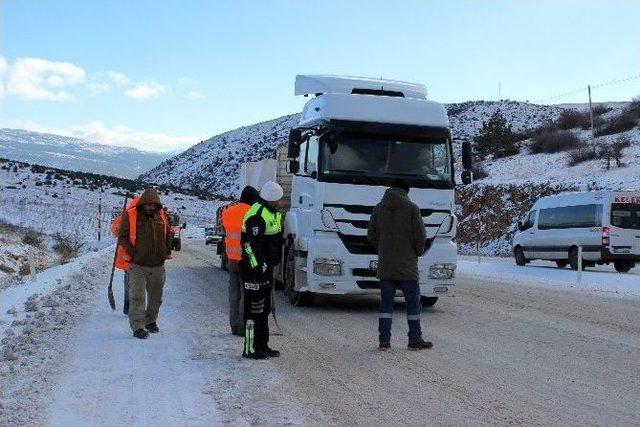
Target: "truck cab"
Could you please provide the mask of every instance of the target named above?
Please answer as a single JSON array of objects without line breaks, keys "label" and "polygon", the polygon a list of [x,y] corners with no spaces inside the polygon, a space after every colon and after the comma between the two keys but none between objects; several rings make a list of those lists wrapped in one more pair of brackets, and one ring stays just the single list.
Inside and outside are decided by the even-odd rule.
[{"label": "truck cab", "polygon": [[[456,233],[456,219],[454,213],[454,164],[451,133],[445,107],[441,104],[428,100],[425,87],[418,84],[386,80],[328,76],[296,76],[295,95],[314,96],[305,104],[298,126],[291,131],[288,149],[288,167],[291,182],[284,227],[285,242],[282,261],[275,280],[282,281],[290,303],[297,305],[310,305],[316,293],[348,295],[378,293],[380,285],[376,278],[377,254],[367,238],[367,228],[372,211],[394,179],[401,178],[410,184],[409,198],[419,206],[427,232],[426,251],[419,258],[419,282],[424,306],[434,305],[439,296],[454,296],[457,247],[453,239]],[[470,148],[467,143],[463,148],[465,152],[463,182],[471,181]]]}]

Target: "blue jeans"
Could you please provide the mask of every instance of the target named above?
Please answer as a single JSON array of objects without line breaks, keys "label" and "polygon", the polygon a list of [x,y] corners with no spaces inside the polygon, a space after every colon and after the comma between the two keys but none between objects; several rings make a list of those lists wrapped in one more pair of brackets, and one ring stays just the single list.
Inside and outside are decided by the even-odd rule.
[{"label": "blue jeans", "polygon": [[409,343],[415,343],[422,340],[422,335],[420,321],[421,302],[420,301],[420,289],[417,281],[393,281],[381,280],[381,299],[379,311],[379,341],[382,343],[389,343],[391,338],[391,331],[393,307],[396,290],[398,289],[402,290],[406,303],[406,307],[409,330],[408,335]]}]

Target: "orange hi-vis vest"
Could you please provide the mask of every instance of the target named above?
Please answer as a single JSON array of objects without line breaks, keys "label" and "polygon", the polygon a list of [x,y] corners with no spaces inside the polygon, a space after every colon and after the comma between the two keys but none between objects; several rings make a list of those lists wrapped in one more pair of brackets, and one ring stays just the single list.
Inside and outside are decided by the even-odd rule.
[{"label": "orange hi-vis vest", "polygon": [[[136,196],[127,208],[129,227],[129,241],[134,248],[136,243],[137,221],[137,207],[140,196]],[[116,268],[123,270],[128,270],[131,264],[132,258],[122,246],[118,245],[116,252],[116,262],[115,264]],[[168,219],[164,210],[160,208],[160,217],[163,223],[166,235],[166,233],[169,227]],[[112,234],[115,227],[116,221],[118,231],[119,233],[119,227],[122,220],[122,215],[121,215],[115,219],[112,224]]]},{"label": "orange hi-vis vest", "polygon": [[251,207],[248,203],[237,203],[231,204],[224,209],[222,215],[222,223],[225,233],[225,246],[227,258],[231,260],[238,261],[242,260],[242,255],[241,234],[244,217]]}]

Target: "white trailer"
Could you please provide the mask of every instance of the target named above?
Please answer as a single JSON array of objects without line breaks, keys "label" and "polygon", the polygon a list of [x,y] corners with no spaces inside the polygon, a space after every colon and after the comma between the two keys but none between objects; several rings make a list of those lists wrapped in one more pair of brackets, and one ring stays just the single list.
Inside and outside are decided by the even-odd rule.
[{"label": "white trailer", "polygon": [[[443,105],[426,99],[426,89],[422,85],[395,81],[333,76],[296,76],[295,95],[313,96],[304,107],[298,126],[291,131],[287,155],[282,151],[277,152],[276,178],[286,190],[283,207],[286,211],[284,229],[285,242],[281,264],[274,273],[276,281],[283,283],[288,300],[295,305],[310,305],[317,293],[346,295],[378,293],[380,284],[376,278],[377,253],[367,240],[367,227],[372,210],[395,178],[401,177],[411,185],[409,196],[420,208],[427,231],[426,251],[419,259],[419,280],[423,305],[432,306],[440,296],[454,295],[457,246],[453,239],[456,233],[456,219],[453,213],[454,197],[454,163],[448,118]],[[463,145],[463,183],[471,182],[471,149],[466,141]]]}]

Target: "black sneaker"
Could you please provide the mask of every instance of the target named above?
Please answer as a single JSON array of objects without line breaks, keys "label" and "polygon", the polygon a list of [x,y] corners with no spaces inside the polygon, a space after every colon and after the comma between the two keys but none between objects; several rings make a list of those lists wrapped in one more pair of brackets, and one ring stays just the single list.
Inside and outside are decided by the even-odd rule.
[{"label": "black sneaker", "polygon": [[133,335],[135,338],[144,339],[148,338],[148,334],[149,335],[147,331],[143,329],[138,329],[133,332]]},{"label": "black sneaker", "polygon": [[151,333],[158,333],[159,331],[156,321],[145,326],[145,329]]},{"label": "black sneaker", "polygon": [[269,356],[265,353],[261,351],[256,351],[250,354],[244,353],[241,356],[245,358],[259,360],[268,359]]},{"label": "black sneaker", "polygon": [[390,349],[390,343],[381,343],[383,342],[379,343],[379,350],[384,351]]},{"label": "black sneaker", "polygon": [[266,354],[269,357],[278,357],[280,356],[280,352],[276,350],[271,349],[270,347],[267,347],[261,351]]},{"label": "black sneaker", "polygon": [[433,346],[432,342],[422,340],[417,342],[408,344],[408,349],[411,350],[418,350],[429,349],[433,347]]},{"label": "black sneaker", "polygon": [[128,315],[129,309],[129,303],[127,302],[126,301],[123,305],[123,313],[124,315]]}]

